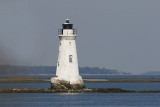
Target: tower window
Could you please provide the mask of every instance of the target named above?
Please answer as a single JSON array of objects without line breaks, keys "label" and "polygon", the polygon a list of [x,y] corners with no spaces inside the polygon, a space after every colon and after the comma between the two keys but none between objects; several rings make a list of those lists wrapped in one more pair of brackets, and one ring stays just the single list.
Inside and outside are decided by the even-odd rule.
[{"label": "tower window", "polygon": [[72,57],[74,56],[70,55],[69,56],[69,62],[72,63]]}]

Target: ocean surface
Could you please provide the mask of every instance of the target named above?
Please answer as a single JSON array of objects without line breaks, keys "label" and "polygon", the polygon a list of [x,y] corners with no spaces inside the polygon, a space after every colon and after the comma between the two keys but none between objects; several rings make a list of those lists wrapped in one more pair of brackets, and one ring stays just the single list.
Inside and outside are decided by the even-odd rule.
[{"label": "ocean surface", "polygon": [[[160,93],[0,93],[0,107],[160,107]],[[160,82],[86,82],[85,84],[87,88],[119,88],[129,90],[136,90],[140,91],[145,90],[160,90]],[[46,89],[50,88],[50,83],[46,82],[42,82],[44,83],[0,83],[0,88],[6,89],[13,88],[42,88]],[[125,78],[132,79],[136,78],[141,79],[159,79],[160,77],[160,76],[148,76],[124,75],[126,76],[118,75],[108,75],[100,77],[102,78],[102,77],[106,79],[118,79],[122,78],[123,79]],[[99,78],[100,76],[96,77],[95,75],[94,78]]]},{"label": "ocean surface", "polygon": [[[88,79],[92,78],[90,79],[109,79],[107,80],[114,79],[160,79],[160,75],[81,75],[85,80],[86,78]],[[33,78],[50,78],[53,76],[51,75],[19,75],[15,74],[17,75],[0,75],[0,78],[5,78],[3,79],[8,78],[30,78],[28,77]]]},{"label": "ocean surface", "polygon": [[53,93],[22,93],[16,94],[12,93],[8,94],[9,93],[2,93],[4,94],[0,94],[0,107],[160,107],[160,93],[59,93],[61,94]]},{"label": "ocean surface", "polygon": [[[160,82],[85,82],[86,87],[89,88],[120,88],[126,90],[142,91],[147,90],[160,90]],[[33,88],[42,89],[46,89],[50,88],[50,83],[48,82],[38,83],[34,83],[34,82],[32,83],[0,83],[0,89],[5,89],[20,88]]]}]

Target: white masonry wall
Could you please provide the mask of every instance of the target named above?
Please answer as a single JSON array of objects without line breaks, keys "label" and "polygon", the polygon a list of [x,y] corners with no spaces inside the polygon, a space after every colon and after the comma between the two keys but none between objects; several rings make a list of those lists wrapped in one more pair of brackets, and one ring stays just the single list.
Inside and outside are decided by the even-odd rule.
[{"label": "white masonry wall", "polygon": [[76,43],[75,40],[76,36],[77,35],[73,34],[73,29],[64,29],[62,35],[59,35],[60,39],[59,50],[59,52],[57,64],[56,77],[57,75],[58,80],[64,80],[70,82],[70,84],[73,84],[82,83],[82,79],[79,75],[78,63],[76,47]]}]

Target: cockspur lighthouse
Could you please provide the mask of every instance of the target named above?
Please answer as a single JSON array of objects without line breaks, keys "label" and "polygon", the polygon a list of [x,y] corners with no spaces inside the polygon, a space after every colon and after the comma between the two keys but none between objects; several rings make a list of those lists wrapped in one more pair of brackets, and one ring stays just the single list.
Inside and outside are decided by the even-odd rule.
[{"label": "cockspur lighthouse", "polygon": [[63,25],[62,23],[62,29],[59,29],[59,40],[60,38],[59,51],[58,59],[57,63],[56,76],[51,78],[51,88],[54,89],[80,89],[85,87],[82,79],[80,75],[79,76],[78,60],[77,55],[76,44],[75,40],[77,35],[76,29],[73,29],[73,24],[71,24],[69,23],[69,19],[66,19],[66,21]]}]

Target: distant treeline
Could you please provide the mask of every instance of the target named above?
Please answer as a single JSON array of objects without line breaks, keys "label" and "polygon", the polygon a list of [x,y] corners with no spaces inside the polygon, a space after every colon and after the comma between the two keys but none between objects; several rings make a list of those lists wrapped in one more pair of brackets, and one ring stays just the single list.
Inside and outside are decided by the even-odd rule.
[{"label": "distant treeline", "polygon": [[[0,75],[5,75],[9,74],[12,75],[17,74],[21,75],[26,74],[24,75],[28,74],[26,75],[35,74],[55,74],[56,72],[56,66],[21,66],[5,65],[0,65]],[[108,69],[104,68],[92,67],[79,67],[80,73],[81,74],[128,74],[130,73],[121,72],[117,70]]]}]

